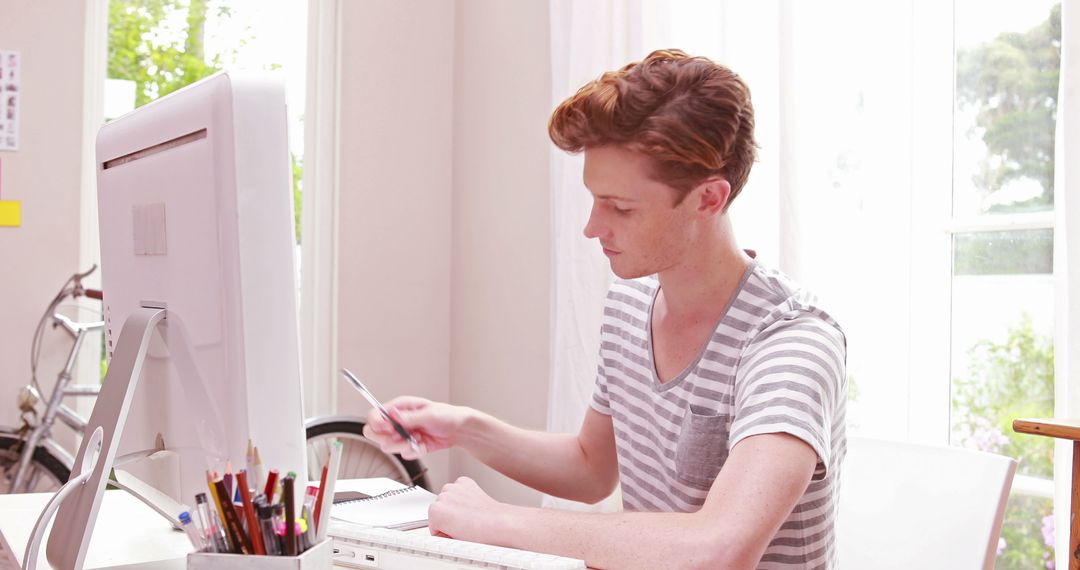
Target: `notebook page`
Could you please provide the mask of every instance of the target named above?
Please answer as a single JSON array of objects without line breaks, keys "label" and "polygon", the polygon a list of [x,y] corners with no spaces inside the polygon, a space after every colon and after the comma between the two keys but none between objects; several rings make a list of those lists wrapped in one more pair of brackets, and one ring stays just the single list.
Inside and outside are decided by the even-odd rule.
[{"label": "notebook page", "polygon": [[404,529],[425,526],[428,515],[428,507],[437,499],[435,495],[423,488],[414,486],[386,493],[366,499],[336,504],[331,508],[330,516],[335,519],[361,525]]}]

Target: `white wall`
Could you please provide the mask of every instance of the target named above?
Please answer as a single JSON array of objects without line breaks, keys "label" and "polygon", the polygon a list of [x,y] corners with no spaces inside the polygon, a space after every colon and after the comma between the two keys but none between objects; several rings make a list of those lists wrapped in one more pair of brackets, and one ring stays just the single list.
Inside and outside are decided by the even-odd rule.
[{"label": "white wall", "polygon": [[[13,400],[19,388],[30,380],[30,342],[40,315],[66,278],[79,269],[79,215],[83,97],[84,4],[80,2],[36,2],[32,0],[0,0],[0,50],[21,51],[21,98],[20,150],[0,153],[0,199],[22,201],[22,227],[0,227],[0,424],[13,425],[19,417]],[[50,390],[71,342],[62,331],[49,329],[38,373],[45,389]]]},{"label": "white wall", "polygon": [[[480,0],[453,2],[385,1],[343,2],[339,271],[339,362],[362,371],[378,394],[389,396],[408,393],[478,407],[521,426],[540,429],[545,425],[550,359],[550,216],[546,128],[550,88],[547,3]],[[539,496],[461,455],[442,452],[428,458],[437,485],[464,473],[473,477],[497,498],[538,505]],[[347,390],[339,390],[338,411],[366,413],[368,407]]]},{"label": "white wall", "polygon": [[[340,162],[338,322],[338,363],[355,371],[383,400],[403,393],[443,400],[449,398],[452,154],[453,3],[443,2],[425,3],[381,0],[341,3]],[[369,408],[354,391],[339,389],[338,410],[344,413],[365,413]],[[429,462],[436,480],[445,480],[447,457],[435,457]]]},{"label": "white wall", "polygon": [[[548,2],[537,1],[467,0],[457,3],[455,46],[453,163],[454,167],[451,368],[451,400],[479,408],[522,427],[545,429],[550,376],[552,251],[547,122],[551,106]],[[496,498],[538,504],[541,495],[497,474],[459,451],[451,463],[452,474],[471,476]]]},{"label": "white wall", "polygon": [[[544,428],[550,360],[550,218],[546,126],[550,88],[547,3],[480,0],[441,2],[369,0],[341,2],[340,204],[338,361],[357,371],[384,397],[409,393],[478,407],[523,427]],[[4,198],[23,200],[24,227],[0,231],[0,423],[14,423],[13,394],[28,378],[30,339],[34,325],[53,291],[77,268],[83,74],[84,24],[83,4],[0,0],[0,13],[18,16],[0,19],[0,48],[23,52],[22,150],[1,154]],[[536,504],[539,496],[463,457],[443,452],[428,458],[436,484],[467,473],[500,499]],[[67,341],[55,334],[42,363],[47,376],[54,376]],[[338,411],[366,414],[367,406],[350,390],[339,389]]]}]

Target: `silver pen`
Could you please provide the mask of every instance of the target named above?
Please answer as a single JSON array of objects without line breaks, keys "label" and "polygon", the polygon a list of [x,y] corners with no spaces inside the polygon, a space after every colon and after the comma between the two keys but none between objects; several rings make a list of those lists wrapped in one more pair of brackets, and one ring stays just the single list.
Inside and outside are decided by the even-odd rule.
[{"label": "silver pen", "polygon": [[420,447],[416,440],[408,431],[405,427],[401,425],[366,387],[353,373],[346,368],[342,368],[341,371],[343,375],[357,391],[391,423],[395,430],[403,439],[407,441],[412,449],[418,454],[422,453]]}]

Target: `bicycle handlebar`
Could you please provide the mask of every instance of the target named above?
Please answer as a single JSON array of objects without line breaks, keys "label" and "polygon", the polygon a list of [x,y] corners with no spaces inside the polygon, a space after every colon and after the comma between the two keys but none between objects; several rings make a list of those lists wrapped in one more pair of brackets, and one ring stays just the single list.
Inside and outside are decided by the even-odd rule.
[{"label": "bicycle handlebar", "polygon": [[83,289],[83,295],[87,297],[99,300],[103,300],[103,294],[101,290],[97,289]]}]

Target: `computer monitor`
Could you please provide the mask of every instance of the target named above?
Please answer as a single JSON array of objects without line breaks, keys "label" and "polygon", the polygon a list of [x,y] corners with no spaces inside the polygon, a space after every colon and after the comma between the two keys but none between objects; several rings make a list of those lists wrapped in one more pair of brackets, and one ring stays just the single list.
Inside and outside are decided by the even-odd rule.
[{"label": "computer monitor", "polygon": [[[296,472],[302,490],[307,475],[295,278],[293,205],[284,86],[268,76],[219,73],[146,105],[101,127],[97,141],[97,176],[107,353],[119,350],[121,328],[144,307],[165,307],[164,320],[157,324],[127,411],[114,393],[111,403],[97,402],[90,429],[94,429],[110,405],[128,416],[113,458],[164,443],[166,453],[130,466],[132,473],[181,502],[191,506],[197,493],[207,491],[205,471],[231,459],[237,469],[243,468],[249,438],[255,443],[267,468]],[[78,532],[65,517],[94,519],[100,499],[88,492],[61,506],[47,549],[49,560],[59,566],[79,566],[85,554],[85,544],[74,554],[65,533]],[[111,365],[102,396],[114,377]]]}]

